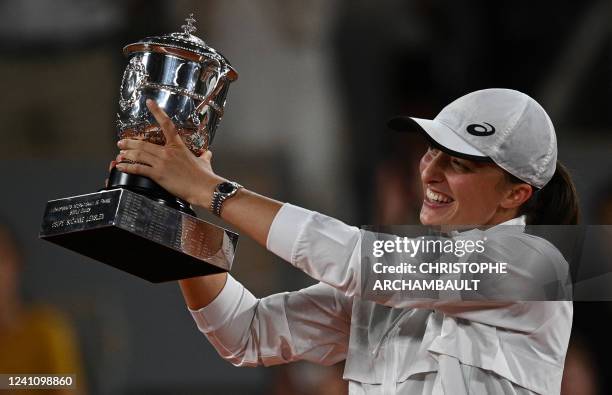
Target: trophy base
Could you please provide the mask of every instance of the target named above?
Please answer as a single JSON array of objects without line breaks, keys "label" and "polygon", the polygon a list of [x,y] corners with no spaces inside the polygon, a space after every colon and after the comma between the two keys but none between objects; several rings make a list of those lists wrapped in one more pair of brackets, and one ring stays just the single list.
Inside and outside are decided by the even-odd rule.
[{"label": "trophy base", "polygon": [[85,195],[75,196],[47,202],[39,237],[154,283],[176,280],[230,271],[239,235],[126,189],[118,188]]},{"label": "trophy base", "polygon": [[154,181],[147,177],[126,173],[114,168],[110,171],[107,190],[122,188],[132,191],[145,196],[159,203],[196,217],[196,215],[189,203],[171,194]]}]

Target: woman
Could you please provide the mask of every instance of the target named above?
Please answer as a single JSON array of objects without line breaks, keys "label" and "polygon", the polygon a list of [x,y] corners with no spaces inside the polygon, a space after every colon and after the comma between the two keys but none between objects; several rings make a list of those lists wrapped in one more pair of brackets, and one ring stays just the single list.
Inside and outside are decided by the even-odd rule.
[{"label": "woman", "polygon": [[[162,127],[167,138],[165,147],[134,140],[120,140],[119,170],[151,177],[171,192],[195,205],[207,207],[244,233],[321,283],[299,291],[257,299],[227,273],[180,281],[180,285],[187,304],[197,324],[222,356],[237,366],[270,365],[303,359],[327,365],[346,359],[344,378],[348,380],[350,394],[463,394],[472,393],[537,394],[559,393],[564,360],[571,328],[572,302],[534,302],[405,300],[389,298],[362,300],[360,286],[360,257],[362,232],[330,217],[269,199],[224,180],[212,171],[210,151],[197,159],[186,149],[167,116],[152,102],[146,103]],[[419,220],[425,225],[575,224],[578,216],[575,192],[566,171],[557,161],[556,137],[550,119],[538,103],[520,92],[504,89],[487,89],[465,95],[444,108],[434,120],[398,117],[389,124],[396,130],[419,129],[433,145],[419,162],[424,198]],[[567,263],[554,247],[543,240],[518,232],[498,231],[491,237],[521,254],[521,262],[544,261],[559,278],[567,274]],[[511,283],[539,295],[540,290],[527,270],[517,270]]]}]

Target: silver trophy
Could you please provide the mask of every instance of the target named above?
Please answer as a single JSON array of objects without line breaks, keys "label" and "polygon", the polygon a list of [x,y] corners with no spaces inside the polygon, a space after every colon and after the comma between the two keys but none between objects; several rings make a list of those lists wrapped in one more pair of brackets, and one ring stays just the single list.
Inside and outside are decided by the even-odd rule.
[{"label": "silver trophy", "polygon": [[[164,134],[145,104],[147,99],[154,99],[172,120],[186,145],[196,156],[200,156],[211,144],[217,127],[223,115],[229,83],[235,80],[239,77],[226,58],[193,34],[196,30],[193,18],[191,14],[182,27],[183,31],[160,36],[149,37],[126,46],[123,50],[128,59],[128,64],[124,72],[120,90],[119,111],[117,115],[117,125],[119,138],[142,139],[162,146],[165,142]],[[126,174],[114,169],[109,176],[109,187],[123,187],[146,195],[172,207],[193,214],[187,203],[171,195],[148,178]]]},{"label": "silver trophy", "polygon": [[126,46],[123,51],[129,60],[122,79],[117,124],[120,138],[137,138],[164,145],[164,135],[145,105],[145,99],[154,99],[174,122],[183,140],[193,153],[198,156],[202,154],[212,142],[217,127],[223,115],[226,97],[230,83],[239,77],[226,58],[193,34],[196,29],[194,25],[195,21],[191,15],[182,27],[183,32],[159,36],[149,37]]},{"label": "silver trophy", "polygon": [[[48,201],[41,227],[40,237],[153,282],[168,281],[230,270],[233,261],[238,235],[197,218],[189,204],[171,194],[149,178],[125,173],[113,168],[110,174],[107,188],[95,193]],[[193,154],[199,156],[209,148],[223,114],[229,84],[239,76],[225,57],[194,35],[196,21],[191,14],[182,27],[182,32],[150,37],[128,45],[122,50],[129,60],[121,82],[117,126],[119,138],[141,139],[160,145],[166,144],[164,134],[145,104],[147,99],[154,99],[173,121],[180,136]]]}]

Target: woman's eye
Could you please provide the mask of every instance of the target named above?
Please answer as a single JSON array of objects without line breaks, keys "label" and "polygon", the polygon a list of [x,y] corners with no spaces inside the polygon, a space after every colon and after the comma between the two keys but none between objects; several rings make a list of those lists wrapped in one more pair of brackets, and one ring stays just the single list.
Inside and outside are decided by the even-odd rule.
[{"label": "woman's eye", "polygon": [[466,171],[470,170],[468,166],[467,166],[459,160],[457,159],[452,159],[451,163],[457,168],[461,170]]}]

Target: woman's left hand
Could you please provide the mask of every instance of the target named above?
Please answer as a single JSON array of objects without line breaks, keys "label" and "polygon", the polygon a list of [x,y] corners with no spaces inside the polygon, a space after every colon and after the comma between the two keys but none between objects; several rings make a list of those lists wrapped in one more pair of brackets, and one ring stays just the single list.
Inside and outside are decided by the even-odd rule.
[{"label": "woman's left hand", "polygon": [[121,149],[119,159],[138,163],[117,163],[116,168],[123,172],[145,176],[150,178],[174,195],[185,200],[191,204],[207,207],[210,202],[216,185],[225,179],[216,175],[212,169],[211,163],[212,153],[207,150],[199,159],[188,149],[177,132],[174,124],[166,114],[154,101],[149,99],[146,104],[163,131],[167,143],[163,146],[140,140],[126,139],[118,141],[118,147]]}]

